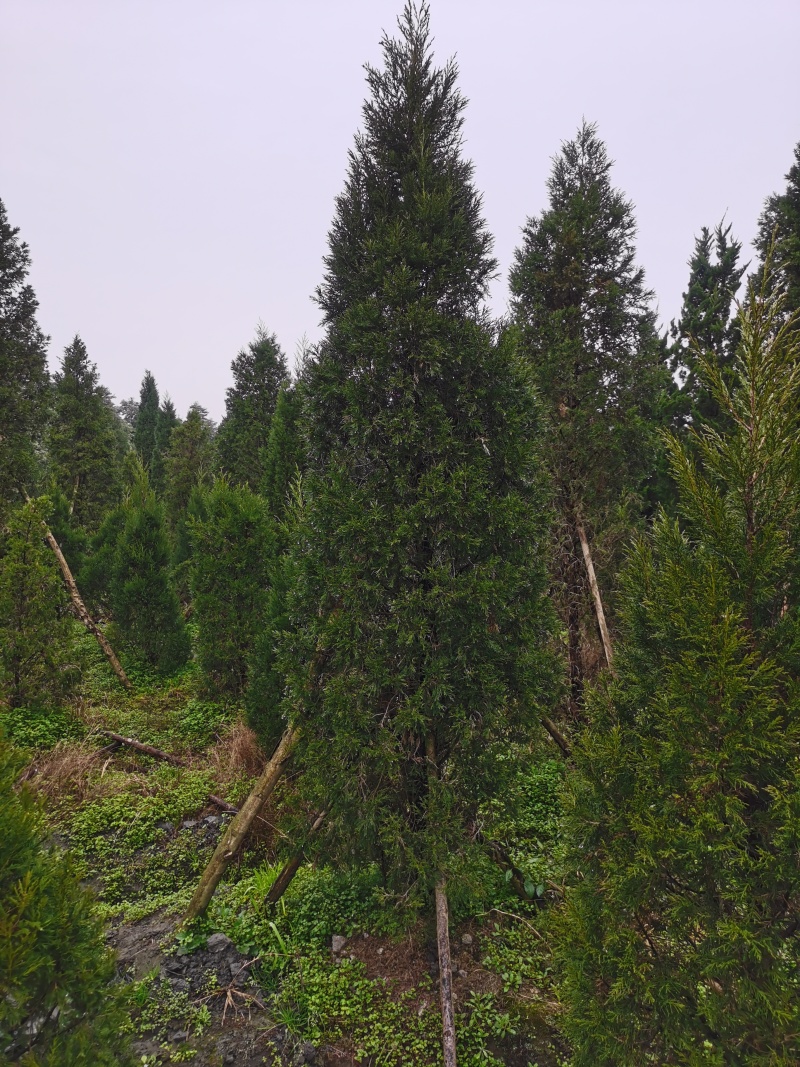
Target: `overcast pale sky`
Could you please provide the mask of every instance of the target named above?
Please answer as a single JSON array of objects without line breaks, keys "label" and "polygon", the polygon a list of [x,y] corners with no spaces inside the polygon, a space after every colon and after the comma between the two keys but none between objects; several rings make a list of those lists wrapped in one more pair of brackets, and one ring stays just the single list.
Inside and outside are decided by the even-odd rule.
[{"label": "overcast pale sky", "polygon": [[[221,418],[232,359],[263,320],[291,357],[301,336],[319,337],[319,312],[309,297],[320,280],[326,237],[365,92],[362,64],[378,61],[381,30],[392,30],[403,0],[4,0],[0,6],[0,197],[31,251],[42,326],[51,336],[51,366],[75,333],[81,333],[105,383],[119,399],[135,394],[147,367],[183,413],[195,399]],[[507,272],[525,219],[543,208],[551,157],[585,117],[596,122],[615,162],[614,181],[634,201],[639,225],[639,255],[666,322],[678,311],[695,233],[726,215],[748,250],[765,196],[782,188],[800,132],[800,0],[453,0],[432,0],[432,23],[438,60],[457,55],[461,89],[470,100],[464,134],[501,268],[491,299],[498,314],[507,306]]]}]

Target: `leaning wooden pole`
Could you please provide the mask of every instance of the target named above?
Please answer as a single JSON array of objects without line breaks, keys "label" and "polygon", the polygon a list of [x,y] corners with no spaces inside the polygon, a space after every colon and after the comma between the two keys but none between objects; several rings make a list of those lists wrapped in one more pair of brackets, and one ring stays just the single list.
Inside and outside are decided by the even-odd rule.
[{"label": "leaning wooden pole", "polygon": [[576,524],[588,577],[608,667],[613,671],[613,649],[607,625],[599,586],[597,580],[587,536],[582,522],[578,520]]},{"label": "leaning wooden pole", "polygon": [[[441,876],[435,887],[435,903],[442,1025],[442,1040],[444,1067],[456,1067],[456,1046],[452,980],[452,966],[450,950],[448,902],[446,891],[446,880]],[[432,733],[426,736],[426,755],[429,785],[433,785],[439,777],[435,739]]]},{"label": "leaning wooden pole", "polygon": [[45,522],[42,522],[46,539],[57,560],[72,603],[81,622],[84,626],[95,638],[119,680],[126,689],[132,689],[133,687],[115,653],[101,629],[90,616],[80,595],[78,588],[68,564],[53,534]]},{"label": "leaning wooden pole", "polygon": [[204,914],[213,896],[216,888],[247,835],[252,825],[263,809],[285,769],[286,764],[299,737],[299,731],[294,727],[287,727],[267,766],[239,811],[226,828],[201,878],[184,918],[185,923]]},{"label": "leaning wooden pole", "polygon": [[[280,872],[277,878],[271,887],[265,899],[265,906],[272,906],[281,899],[301,866],[305,857],[305,850],[301,849],[289,859]],[[310,828],[309,833],[313,834],[319,829],[327,814],[324,810],[316,816]]]}]

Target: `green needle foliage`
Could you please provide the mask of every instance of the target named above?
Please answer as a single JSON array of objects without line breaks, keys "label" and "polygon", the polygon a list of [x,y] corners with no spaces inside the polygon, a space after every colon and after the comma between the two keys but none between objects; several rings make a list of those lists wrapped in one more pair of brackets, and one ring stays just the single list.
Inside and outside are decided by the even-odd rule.
[{"label": "green needle foliage", "polygon": [[14,789],[20,768],[10,743],[0,740],[0,896],[0,1063],[30,1067],[115,1067],[128,1062],[124,1032],[126,1019],[119,993],[114,987],[114,961],[105,946],[102,923],[93,915],[91,901],[67,859],[45,846],[46,828],[28,793]]},{"label": "green needle foliage", "polygon": [[293,384],[287,382],[282,386],[271,422],[268,442],[263,456],[263,476],[260,489],[269,506],[271,514],[278,520],[283,518],[289,498],[291,484],[304,465],[304,452],[300,424],[302,408],[302,382],[298,381]]},{"label": "green needle foliage", "polygon": [[173,430],[180,422],[174,405],[170,398],[166,397],[159,410],[154,437],[154,443],[150,475],[150,481],[157,494],[162,495],[165,489],[166,475],[166,456],[169,450]]},{"label": "green needle foliage", "polygon": [[548,184],[549,207],[527,222],[510,277],[513,310],[544,406],[548,425],[547,454],[553,476],[559,525],[552,565],[568,635],[573,704],[577,705],[598,641],[577,525],[583,523],[605,593],[612,589],[615,550],[628,536],[647,484],[655,470],[658,447],[659,406],[670,383],[656,334],[651,292],[646,288],[643,269],[636,265],[636,223],[632,204],[610,182],[612,163],[594,125],[584,123],[573,140],[565,143],[555,160]]},{"label": "green needle foliage", "polygon": [[269,438],[271,422],[281,388],[289,377],[287,362],[274,334],[269,334],[260,324],[254,341],[235,358],[231,365],[234,383],[226,392],[226,414],[220,426],[216,442],[221,467],[233,480],[257,490],[263,479],[263,457]]},{"label": "green needle foliage", "polygon": [[29,247],[18,239],[19,230],[10,226],[4,205],[0,200],[0,521],[10,504],[20,502],[22,486],[31,489],[37,474],[36,451],[46,419],[49,381],[46,360],[47,339],[36,322],[38,302],[32,288],[26,281],[30,265]]},{"label": "green needle foliage", "polygon": [[124,509],[125,521],[116,543],[111,571],[110,596],[114,621],[125,643],[153,666],[165,673],[170,673],[185,664],[190,652],[189,640],[185,628],[177,595],[172,585],[170,570],[170,554],[162,507],[149,486],[146,473],[142,470]]},{"label": "green needle foliage", "polygon": [[[328,333],[307,371],[309,465],[294,512],[289,624],[279,655],[288,686],[286,712],[302,725],[302,787],[314,809],[330,809],[325,831],[328,854],[341,863],[377,858],[387,883],[410,900],[425,899],[437,877],[471,845],[478,806],[502,789],[506,765],[498,758],[513,736],[534,729],[542,686],[552,680],[545,645],[549,623],[542,552],[548,514],[536,444],[540,428],[530,381],[510,336],[498,340],[482,308],[494,263],[470,164],[460,156],[464,100],[457,89],[455,63],[436,69],[431,58],[428,8],[408,5],[399,21],[399,38],[383,40],[384,69],[366,68],[370,93],[331,231],[325,281],[317,293]],[[425,754],[433,742],[438,779]]]},{"label": "green needle foliage", "polygon": [[759,229],[755,244],[760,256],[760,273],[772,286],[782,288],[786,292],[785,314],[790,315],[800,312],[800,141],[794,148],[794,164],[786,175],[786,190],[782,193],[774,194],[768,198],[759,221]]},{"label": "green needle foliage", "polygon": [[10,515],[6,528],[0,535],[0,700],[11,708],[51,706],[63,697],[73,679],[69,668],[70,634],[69,618],[66,614],[67,598],[55,558],[45,541],[42,520],[47,516],[50,504],[46,497],[25,504]]},{"label": "green needle foliage", "polygon": [[51,473],[58,489],[68,500],[70,513],[79,525],[91,532],[99,527],[104,513],[120,500],[122,485],[122,454],[114,423],[117,417],[107,401],[105,392],[99,385],[99,375],[95,364],[91,363],[84,342],[77,336],[65,350],[60,369],[54,376],[53,416],[48,435],[48,449]]},{"label": "green needle foliage", "polygon": [[140,458],[146,470],[150,471],[155,445],[156,430],[159,416],[159,395],[157,385],[154,377],[150,371],[146,371],[140,390],[140,397],[135,419],[132,443]]},{"label": "green needle foliage", "polygon": [[700,370],[730,429],[693,430],[689,446],[670,436],[667,443],[679,494],[680,524],[662,515],[631,555],[624,578],[625,640],[618,658],[619,679],[590,700],[591,725],[579,755],[569,826],[574,883],[570,892],[562,949],[576,1066],[663,1064],[788,1067],[800,1061],[800,703],[800,345],[779,297],[767,282],[740,313],[741,337],[731,388],[719,366],[697,357]]},{"label": "green needle foliage", "polygon": [[265,502],[246,486],[234,486],[221,477],[206,495],[204,516],[189,523],[192,544],[191,587],[197,631],[197,655],[207,683],[216,696],[238,699],[245,692],[248,675],[248,662],[255,640],[263,625],[265,605],[269,589],[269,574],[274,554],[274,537]]}]

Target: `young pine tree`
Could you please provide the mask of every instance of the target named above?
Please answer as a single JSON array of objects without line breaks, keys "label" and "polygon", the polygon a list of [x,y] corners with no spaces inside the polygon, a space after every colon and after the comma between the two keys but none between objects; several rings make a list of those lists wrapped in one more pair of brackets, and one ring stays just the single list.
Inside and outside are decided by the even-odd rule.
[{"label": "young pine tree", "polygon": [[255,338],[230,364],[235,384],[226,391],[226,416],[220,425],[216,443],[221,468],[234,481],[257,490],[263,478],[263,455],[269,439],[271,421],[282,385],[289,379],[287,362],[274,334],[270,334],[260,325]]},{"label": "young pine tree", "polygon": [[[583,681],[600,655],[594,635],[602,625],[599,591],[611,588],[615,547],[626,538],[639,509],[640,497],[656,466],[658,409],[669,383],[655,329],[651,293],[645,286],[644,271],[636,265],[634,209],[610,181],[612,163],[594,125],[585,123],[556,157],[548,184],[550,204],[539,216],[528,220],[510,279],[514,314],[547,416],[548,457],[555,489],[558,525],[553,567],[567,631],[573,710],[580,705]],[[592,610],[590,596],[592,585],[586,562],[589,556],[600,575]],[[607,661],[611,654],[610,640],[603,639]]]},{"label": "young pine tree", "polygon": [[[759,272],[770,284],[782,288],[786,292],[785,314],[792,315],[800,311],[800,141],[794,149],[794,163],[785,177],[787,182],[785,192],[771,195],[767,200],[760,218],[758,234],[755,244],[760,256]],[[773,238],[776,245],[772,251]]]},{"label": "young pine tree", "polygon": [[47,339],[36,322],[38,303],[32,288],[26,281],[30,265],[29,247],[18,239],[19,230],[10,226],[4,205],[0,200],[0,522],[9,506],[22,500],[21,488],[31,489],[37,472],[36,451],[46,419],[48,400],[48,376],[46,358]]},{"label": "young pine tree", "polygon": [[731,226],[719,223],[713,233],[705,226],[695,241],[694,252],[689,262],[690,274],[687,290],[684,294],[680,319],[671,324],[670,371],[679,377],[681,388],[673,397],[675,409],[674,421],[680,427],[701,422],[716,423],[720,416],[719,408],[703,381],[696,355],[698,349],[706,358],[712,357],[723,373],[727,373],[733,362],[738,338],[738,323],[732,313],[735,298],[747,265],[739,265],[742,243],[731,237]]},{"label": "young pine tree", "polygon": [[800,953],[800,544],[800,348],[778,300],[762,291],[752,295],[740,318],[741,338],[730,389],[719,366],[697,363],[730,428],[722,433],[710,427],[692,431],[690,446],[671,436],[668,447],[679,493],[680,525],[662,515],[629,559],[624,582],[624,641],[618,655],[618,680],[589,701],[590,720],[572,789],[569,860],[576,874],[568,896],[563,955],[576,1067],[639,1067],[642,1063],[787,1067],[800,1061],[800,1007],[796,993]]},{"label": "young pine tree", "polygon": [[72,679],[68,666],[70,646],[70,621],[66,613],[67,599],[55,558],[44,540],[43,520],[48,514],[50,505],[46,497],[26,503],[12,512],[0,540],[0,699],[10,707],[46,707],[58,702],[64,695]]},{"label": "young pine tree", "polygon": [[166,457],[170,448],[172,432],[180,423],[174,404],[168,396],[164,401],[159,410],[154,437],[154,445],[151,463],[150,480],[154,490],[160,497],[164,493],[166,482]]},{"label": "young pine tree", "polygon": [[150,471],[155,445],[156,430],[159,416],[159,395],[157,385],[154,377],[150,371],[146,371],[141,385],[139,402],[134,425],[132,442],[146,470]]},{"label": "young pine tree", "polygon": [[67,859],[46,842],[46,828],[28,792],[14,788],[20,767],[10,744],[0,738],[0,899],[0,1053],[3,1063],[34,1067],[117,1067],[126,1062],[125,1014],[118,989],[114,988],[115,969],[113,958],[106,947],[102,922],[94,915],[90,897]]},{"label": "young pine tree", "polygon": [[281,389],[271,423],[269,437],[263,458],[263,475],[260,492],[267,502],[272,515],[278,520],[283,518],[289,498],[292,483],[304,465],[304,452],[300,424],[302,408],[302,381],[291,384],[286,382]]},{"label": "young pine tree", "polygon": [[70,515],[74,515],[76,523],[91,532],[97,529],[107,509],[120,501],[122,485],[122,445],[114,425],[116,416],[107,401],[107,393],[99,385],[96,365],[90,362],[85,345],[78,335],[65,350],[60,369],[54,376],[53,414],[48,433],[48,449],[51,474],[57,488],[68,499]]},{"label": "young pine tree", "polygon": [[274,555],[274,536],[265,502],[246,486],[234,486],[221,477],[205,496],[205,516],[190,522],[192,556],[190,581],[197,631],[197,655],[207,683],[218,696],[237,699],[244,694],[248,678],[248,663],[256,637],[263,627],[265,607],[269,589],[269,577]]},{"label": "young pine tree", "polygon": [[542,653],[549,619],[541,552],[547,516],[536,444],[539,430],[531,382],[511,343],[496,338],[483,308],[488,282],[495,269],[470,164],[460,156],[464,101],[457,89],[455,63],[436,69],[431,58],[428,8],[406,5],[397,39],[383,38],[383,69],[366,68],[370,92],[330,234],[325,276],[317,295],[327,326],[326,336],[308,370],[308,467],[294,511],[287,627],[278,656],[289,687],[284,710],[301,728],[302,786],[314,810],[330,811],[323,832],[329,855],[341,863],[378,859],[388,885],[420,901],[473,844],[475,811],[504,785],[502,752],[518,731],[531,731],[549,659]]},{"label": "young pine tree", "polygon": [[110,578],[110,597],[114,622],[124,642],[151,665],[166,674],[176,670],[186,662],[190,649],[177,595],[172,585],[170,569],[170,554],[162,507],[149,486],[146,475],[143,470],[124,508],[125,521],[116,542]]}]

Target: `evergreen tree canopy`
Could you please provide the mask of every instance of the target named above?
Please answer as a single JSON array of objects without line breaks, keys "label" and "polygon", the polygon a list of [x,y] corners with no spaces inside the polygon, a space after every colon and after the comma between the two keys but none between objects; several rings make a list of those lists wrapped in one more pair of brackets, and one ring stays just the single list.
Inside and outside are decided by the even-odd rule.
[{"label": "evergreen tree canopy", "polygon": [[0,738],[0,819],[3,829],[0,839],[0,1045],[3,1063],[37,1067],[118,1067],[126,1050],[125,1021],[119,994],[114,988],[114,959],[106,948],[102,922],[93,914],[90,898],[68,860],[45,843],[47,832],[27,790],[14,789],[20,767],[11,745]]},{"label": "evergreen tree canopy", "polygon": [[[793,314],[800,311],[800,141],[794,149],[795,161],[786,176],[787,185],[785,192],[773,195],[768,198],[759,221],[759,230],[755,245],[760,255],[761,271],[771,282],[785,289],[787,299],[785,303],[786,314]],[[775,245],[769,269],[765,268],[770,257],[774,237]]]},{"label": "evergreen tree canopy", "polygon": [[398,39],[383,38],[383,69],[366,68],[370,93],[329,238],[325,281],[317,292],[328,332],[308,370],[310,463],[293,516],[288,625],[278,656],[289,686],[285,710],[302,728],[303,787],[314,810],[329,810],[324,831],[331,856],[339,862],[379,858],[389,885],[424,896],[471,844],[476,807],[501,788],[504,775],[498,755],[518,729],[530,730],[549,660],[541,650],[549,619],[540,549],[547,519],[535,442],[539,430],[531,384],[508,339],[496,340],[482,306],[494,264],[470,165],[460,155],[464,100],[457,90],[455,63],[436,69],[431,58],[428,9],[405,6]]},{"label": "evergreen tree canopy", "polygon": [[47,497],[26,503],[11,513],[7,526],[0,539],[0,699],[12,708],[49,706],[63,696],[71,680],[67,665],[70,639],[69,618],[65,613],[67,599],[55,558],[45,542],[42,522],[50,509]]},{"label": "evergreen tree canopy", "polygon": [[175,426],[170,436],[170,444],[164,460],[166,478],[165,497],[167,517],[173,532],[185,517],[192,491],[196,485],[211,486],[214,469],[214,452],[213,443],[214,427],[205,410],[198,404],[193,404],[189,410],[185,421]]},{"label": "evergreen tree canopy", "polygon": [[679,424],[714,421],[719,418],[719,408],[698,376],[697,351],[713,357],[718,367],[724,371],[732,365],[738,338],[738,324],[732,313],[733,303],[747,265],[739,265],[742,243],[731,237],[731,226],[720,222],[712,233],[706,226],[695,241],[694,252],[689,262],[690,274],[688,287],[683,296],[681,315],[677,323],[673,322],[670,331],[672,339],[670,369],[678,375],[682,388],[676,399]]},{"label": "evergreen tree canopy", "polygon": [[150,479],[153,487],[157,494],[163,494],[166,481],[166,457],[170,447],[172,431],[180,422],[174,404],[168,396],[164,401],[159,410],[154,437],[154,445],[152,458]]},{"label": "evergreen tree canopy", "polygon": [[191,588],[197,631],[198,658],[208,684],[219,696],[237,698],[244,694],[248,676],[248,662],[255,640],[263,625],[265,605],[269,590],[269,577],[274,555],[274,537],[265,502],[246,486],[232,486],[224,478],[218,480],[206,495],[203,517],[189,522],[192,547]]},{"label": "evergreen tree canopy", "polygon": [[114,428],[117,417],[107,399],[107,393],[98,383],[99,376],[95,364],[90,362],[86,348],[79,336],[64,351],[60,369],[54,376],[53,415],[48,435],[48,446],[51,474],[57,487],[68,499],[70,512],[79,524],[90,530],[98,527],[106,510],[119,499],[121,491],[121,464],[123,441]]},{"label": "evergreen tree canopy", "polygon": [[140,398],[135,420],[133,436],[133,446],[138,453],[145,468],[149,472],[152,461],[155,444],[156,429],[159,416],[159,395],[157,385],[152,373],[148,369],[143,379],[140,391]]},{"label": "evergreen tree canopy", "polygon": [[162,508],[148,484],[146,473],[142,470],[125,508],[125,522],[117,538],[112,565],[110,588],[114,622],[126,644],[165,674],[182,666],[187,660],[190,649],[177,595],[171,583],[169,547]]},{"label": "evergreen tree canopy", "polygon": [[217,438],[217,449],[222,469],[235,480],[256,490],[263,479],[263,455],[269,439],[271,421],[282,385],[289,377],[287,362],[274,334],[267,333],[260,325],[255,338],[230,364],[235,384],[226,391],[226,414],[220,426]]},{"label": "evergreen tree canopy", "polygon": [[604,570],[612,563],[612,547],[628,535],[632,518],[625,511],[626,502],[642,493],[656,466],[658,420],[669,379],[655,331],[651,292],[645,287],[644,271],[636,265],[635,222],[632,204],[610,182],[612,163],[594,125],[584,122],[573,140],[565,143],[555,160],[548,184],[550,206],[527,222],[510,277],[513,311],[548,419],[548,455],[555,488],[560,534],[554,563],[568,628],[573,700],[579,699],[586,666],[584,630],[589,601],[580,536],[581,525],[591,542],[606,591],[613,583]]},{"label": "evergreen tree canopy", "polygon": [[570,821],[571,865],[577,873],[569,897],[563,950],[576,1066],[663,1064],[787,1065],[800,1060],[796,982],[800,957],[800,705],[800,545],[800,348],[777,298],[766,296],[766,288],[752,297],[740,315],[741,337],[731,389],[717,364],[700,362],[704,382],[727,419],[727,432],[708,427],[691,431],[690,447],[671,436],[668,447],[679,493],[680,525],[662,515],[633,552],[624,578],[624,643],[617,656],[618,680],[590,700],[590,727],[580,753]]},{"label": "evergreen tree canopy", "polygon": [[263,477],[260,489],[269,506],[271,514],[278,520],[282,519],[288,502],[289,491],[291,483],[304,464],[304,453],[300,425],[300,417],[302,409],[302,386],[300,382],[293,384],[286,382],[281,389],[271,423],[269,437],[263,460]]},{"label": "evergreen tree canopy", "polygon": [[19,230],[10,226],[4,205],[0,200],[0,519],[9,502],[20,501],[22,487],[31,487],[36,470],[35,449],[46,419],[48,376],[46,361],[47,340],[36,320],[38,301],[27,279],[30,263],[29,247],[18,239]]}]

